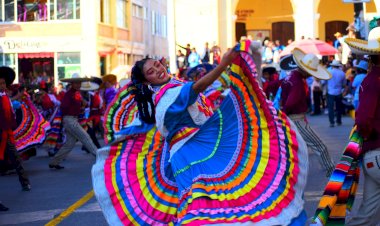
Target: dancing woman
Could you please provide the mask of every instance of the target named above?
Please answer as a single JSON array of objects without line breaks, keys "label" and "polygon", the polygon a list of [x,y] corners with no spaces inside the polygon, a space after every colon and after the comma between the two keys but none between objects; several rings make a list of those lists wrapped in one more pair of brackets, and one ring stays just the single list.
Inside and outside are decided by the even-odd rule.
[{"label": "dancing woman", "polygon": [[[109,225],[193,225],[216,224],[304,225],[306,218],[304,214],[302,196],[306,180],[308,159],[306,146],[294,127],[284,114],[276,111],[266,99],[256,80],[256,68],[251,56],[247,52],[251,44],[247,41],[226,53],[218,66],[196,82],[185,83],[170,77],[159,61],[144,59],[136,63],[132,71],[132,83],[121,89],[105,114],[105,137],[110,146],[98,150],[97,162],[92,169],[94,190]],[[202,93],[232,63],[230,93],[215,112],[206,103]]]}]

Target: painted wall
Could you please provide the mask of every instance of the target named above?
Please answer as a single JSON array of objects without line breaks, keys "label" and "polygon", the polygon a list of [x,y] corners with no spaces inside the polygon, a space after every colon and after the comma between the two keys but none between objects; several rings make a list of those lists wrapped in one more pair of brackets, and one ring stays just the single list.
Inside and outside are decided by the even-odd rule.
[{"label": "painted wall", "polygon": [[321,40],[325,40],[325,23],[331,21],[339,20],[340,21],[347,21],[350,25],[354,20],[354,8],[353,4],[347,3],[343,3],[343,1],[341,0],[321,0],[318,9],[317,13],[318,12],[320,16],[318,25],[319,33],[319,37]]},{"label": "painted wall", "polygon": [[[195,47],[200,55],[203,50],[205,42],[208,42],[210,47],[214,44],[219,44],[218,33],[218,26],[219,22],[218,15],[218,0],[174,0],[175,14],[175,23],[174,27],[175,37],[175,42],[185,47],[187,43],[191,44],[191,47]],[[177,46],[177,50],[179,49]]]},{"label": "painted wall", "polygon": [[[266,1],[258,0],[240,0],[234,13],[237,15],[237,22],[246,22],[246,30],[272,30],[272,22],[286,21],[293,22],[293,8],[290,0],[264,0]],[[248,12],[245,10],[249,10]],[[246,17],[243,15],[247,15]]]}]

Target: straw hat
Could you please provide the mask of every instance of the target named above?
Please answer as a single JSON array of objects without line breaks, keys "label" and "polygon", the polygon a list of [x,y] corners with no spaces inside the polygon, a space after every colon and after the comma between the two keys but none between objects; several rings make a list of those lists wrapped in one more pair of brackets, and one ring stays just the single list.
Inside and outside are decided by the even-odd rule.
[{"label": "straw hat", "polygon": [[87,82],[82,82],[80,90],[85,91],[91,91],[99,89],[99,85],[98,84],[94,82],[86,81]]},{"label": "straw hat", "polygon": [[290,54],[288,55],[287,55],[283,57],[281,57],[279,65],[281,69],[281,70],[288,71],[294,70],[298,68],[298,66],[296,62],[294,61],[293,56],[294,55]]},{"label": "straw hat", "polygon": [[346,38],[345,41],[348,45],[352,51],[354,53],[360,55],[367,55],[365,54],[372,55],[376,55],[380,54],[380,27],[376,27],[369,32],[368,41],[359,39],[350,38]]},{"label": "straw hat", "polygon": [[1,67],[0,68],[0,78],[4,79],[6,83],[6,86],[10,86],[13,82],[15,78],[15,73],[13,69],[9,67],[3,66]]},{"label": "straw hat", "polygon": [[331,64],[329,65],[331,66],[340,67],[343,65],[339,62],[341,61],[335,60],[333,60]]},{"label": "straw hat", "polygon": [[300,68],[309,74],[319,79],[326,80],[330,79],[333,76],[328,71],[326,68],[319,64],[319,60],[316,55],[311,53],[307,54],[298,48],[295,48],[292,52],[294,60]]},{"label": "straw hat", "polygon": [[339,32],[337,32],[333,35],[336,37],[341,37],[343,35]]},{"label": "straw hat", "polygon": [[81,82],[90,81],[91,79],[89,78],[80,76],[78,73],[73,73],[75,74],[72,74],[71,78],[66,78],[60,79],[60,81],[65,82],[71,83],[74,82]]}]

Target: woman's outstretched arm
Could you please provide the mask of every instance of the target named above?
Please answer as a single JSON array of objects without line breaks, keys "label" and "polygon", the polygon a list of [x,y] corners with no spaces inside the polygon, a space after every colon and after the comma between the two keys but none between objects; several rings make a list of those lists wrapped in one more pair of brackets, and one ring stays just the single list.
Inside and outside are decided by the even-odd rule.
[{"label": "woman's outstretched arm", "polygon": [[227,67],[227,66],[231,64],[234,59],[239,55],[239,51],[236,51],[235,48],[231,48],[228,52],[225,53],[222,59],[220,64],[214,69],[208,73],[203,77],[193,84],[193,90],[198,93],[202,92],[216,80]]}]

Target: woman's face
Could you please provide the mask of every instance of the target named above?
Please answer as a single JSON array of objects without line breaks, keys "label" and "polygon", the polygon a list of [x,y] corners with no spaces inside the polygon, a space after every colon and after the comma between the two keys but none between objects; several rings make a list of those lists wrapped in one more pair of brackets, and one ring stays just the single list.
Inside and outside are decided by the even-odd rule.
[{"label": "woman's face", "polygon": [[166,70],[166,69],[159,61],[150,59],[146,61],[143,67],[143,73],[145,77],[145,78],[150,84],[155,85],[159,85],[167,82],[170,78]]}]

